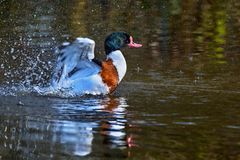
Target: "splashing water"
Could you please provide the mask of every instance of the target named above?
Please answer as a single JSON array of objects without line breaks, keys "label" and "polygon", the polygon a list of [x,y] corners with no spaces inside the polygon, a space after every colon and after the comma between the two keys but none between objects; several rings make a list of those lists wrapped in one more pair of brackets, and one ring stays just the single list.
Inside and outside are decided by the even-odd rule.
[{"label": "splashing water", "polygon": [[[53,66],[54,55],[52,53],[53,48],[44,46],[37,48],[32,42],[32,38],[29,37],[25,38],[20,37],[19,40],[15,40],[14,45],[10,47],[10,43],[6,41],[0,41],[4,44],[3,51],[0,57],[0,73],[3,75],[0,78],[1,85],[0,88],[0,95],[14,95],[30,93],[38,91],[35,88],[36,86],[40,88],[45,87],[49,85],[49,80]],[[54,42],[49,43],[54,46]]]},{"label": "splashing water", "polygon": [[[34,49],[31,43],[32,39],[28,38],[29,39],[25,40],[29,42],[19,42],[24,44],[22,48],[18,48],[19,44],[15,43],[16,46],[12,47],[9,52],[5,51],[4,53],[4,57],[0,60],[4,59],[0,67],[2,70],[4,76],[0,81],[2,80],[2,84],[0,86],[0,95],[6,96],[9,95],[15,95],[13,96],[21,95],[32,94],[64,97],[74,97],[78,95],[70,91],[53,89],[50,84],[50,80],[53,68],[55,64],[56,55],[53,48],[48,47],[44,46],[45,48]],[[92,93],[91,94],[96,95],[99,93]],[[55,46],[51,42],[50,45]]]}]

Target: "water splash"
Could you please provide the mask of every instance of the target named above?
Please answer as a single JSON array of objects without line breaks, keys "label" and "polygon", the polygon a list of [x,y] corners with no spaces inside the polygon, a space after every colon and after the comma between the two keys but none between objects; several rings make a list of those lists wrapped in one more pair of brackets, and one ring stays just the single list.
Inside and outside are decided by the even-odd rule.
[{"label": "water splash", "polygon": [[[49,60],[49,61],[44,60],[41,58],[45,55],[45,51],[41,51],[39,50],[31,53],[34,55],[29,55],[28,53],[24,53],[24,49],[23,51],[14,51],[14,49],[11,49],[11,52],[5,52],[4,59],[6,60],[1,64],[0,69],[1,67],[0,72],[3,72],[2,77],[0,77],[1,84],[0,89],[1,92],[0,95],[13,95],[25,92],[28,93],[34,91],[34,86],[41,86],[41,87],[49,85],[49,79],[51,74],[52,66],[53,62]],[[11,57],[10,59],[8,58]]]}]

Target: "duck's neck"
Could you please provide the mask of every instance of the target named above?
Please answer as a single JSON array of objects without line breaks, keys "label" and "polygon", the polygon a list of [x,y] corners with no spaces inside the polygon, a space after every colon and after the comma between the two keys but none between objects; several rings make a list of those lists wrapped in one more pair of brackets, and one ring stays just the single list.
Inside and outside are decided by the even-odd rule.
[{"label": "duck's neck", "polygon": [[108,54],[107,59],[111,59],[113,62],[113,63],[117,70],[119,79],[119,84],[120,82],[123,78],[125,74],[127,69],[127,65],[124,57],[121,51],[119,50],[115,50],[117,51],[114,51]]}]

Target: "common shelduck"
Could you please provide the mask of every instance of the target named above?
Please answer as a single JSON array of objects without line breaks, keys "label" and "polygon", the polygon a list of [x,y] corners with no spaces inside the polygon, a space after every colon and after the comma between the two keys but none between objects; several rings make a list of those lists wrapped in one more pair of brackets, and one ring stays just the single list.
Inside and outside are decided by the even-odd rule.
[{"label": "common shelduck", "polygon": [[108,94],[113,92],[119,84],[123,78],[126,72],[127,68],[126,62],[124,57],[120,49],[128,45],[131,48],[138,48],[143,46],[133,42],[133,37],[128,34],[124,32],[114,32],[106,37],[104,45],[105,45],[106,60],[100,61],[94,58],[94,52],[95,42],[88,38],[78,38],[71,43],[66,42],[61,45],[57,50],[58,56],[55,69],[54,69],[51,81],[51,87],[55,90],[60,90],[64,92],[68,92],[75,95],[92,94],[96,95],[103,94]]}]

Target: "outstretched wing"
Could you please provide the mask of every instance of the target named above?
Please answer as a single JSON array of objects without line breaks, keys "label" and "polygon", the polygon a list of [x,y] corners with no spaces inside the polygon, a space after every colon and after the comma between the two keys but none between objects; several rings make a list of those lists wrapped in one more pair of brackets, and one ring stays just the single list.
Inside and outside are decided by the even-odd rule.
[{"label": "outstretched wing", "polygon": [[58,57],[54,71],[53,70],[52,80],[51,82],[53,86],[60,84],[67,79],[75,76],[78,71],[78,76],[88,76],[97,72],[99,72],[99,68],[96,64],[91,61],[94,57],[94,52],[95,42],[92,40],[88,38],[77,38],[74,42],[70,43],[66,42],[61,45],[63,46],[58,47],[57,51]]}]

